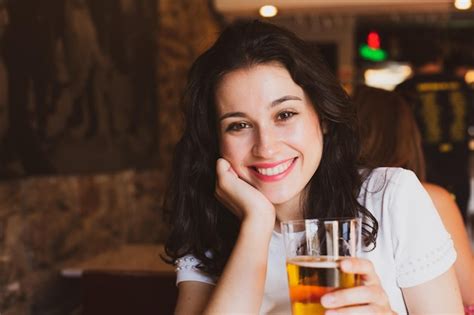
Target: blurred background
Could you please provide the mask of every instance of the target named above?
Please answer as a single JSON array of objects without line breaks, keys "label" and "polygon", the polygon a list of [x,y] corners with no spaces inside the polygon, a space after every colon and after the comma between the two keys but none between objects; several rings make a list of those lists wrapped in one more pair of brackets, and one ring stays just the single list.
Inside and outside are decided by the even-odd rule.
[{"label": "blurred background", "polygon": [[[439,46],[446,69],[464,80],[472,89],[474,84],[474,10],[470,0],[267,0],[0,0],[0,314],[94,314],[91,296],[100,296],[85,279],[83,271],[103,270],[105,265],[117,265],[116,270],[129,269],[173,277],[172,271],[147,260],[160,260],[157,252],[167,233],[160,206],[165,189],[174,146],[181,134],[180,100],[189,67],[196,57],[212,43],[225,25],[238,19],[262,19],[290,29],[319,48],[331,68],[349,94],[359,85],[364,84],[389,90],[413,75],[411,56],[418,53],[427,38]],[[157,292],[148,292],[156,303],[172,300],[173,290],[153,287],[149,290],[167,290],[172,296],[157,298]],[[465,223],[472,234],[474,204],[471,197],[469,205],[470,219]],[[122,266],[123,260],[138,260],[135,266]],[[466,171],[474,179],[474,163]],[[96,257],[105,253],[112,253],[105,258]],[[88,267],[91,260],[99,265]],[[120,298],[112,296],[116,303]]]}]

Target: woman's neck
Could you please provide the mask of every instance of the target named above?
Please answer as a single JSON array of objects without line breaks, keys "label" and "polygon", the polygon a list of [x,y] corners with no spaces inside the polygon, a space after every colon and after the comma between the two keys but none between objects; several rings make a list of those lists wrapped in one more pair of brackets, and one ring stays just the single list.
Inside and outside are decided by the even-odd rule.
[{"label": "woman's neck", "polygon": [[301,208],[301,204],[298,197],[288,201],[286,203],[274,205],[276,213],[276,218],[275,227],[279,228],[280,222],[286,221],[293,220],[303,219],[303,213]]}]

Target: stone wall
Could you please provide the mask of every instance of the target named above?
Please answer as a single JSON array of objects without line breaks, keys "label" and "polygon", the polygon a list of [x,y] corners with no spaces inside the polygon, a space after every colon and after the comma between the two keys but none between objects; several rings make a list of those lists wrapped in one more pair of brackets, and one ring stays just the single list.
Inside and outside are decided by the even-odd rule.
[{"label": "stone wall", "polygon": [[136,172],[131,169],[119,172],[99,175],[40,177],[0,183],[0,309],[3,314],[50,314],[51,309],[40,310],[38,305],[48,305],[64,314],[65,308],[69,307],[56,298],[60,292],[53,292],[60,289],[59,271],[62,267],[95,255],[125,243],[156,243],[163,242],[168,230],[162,218],[161,206],[164,187],[164,177],[161,171]]},{"label": "stone wall", "polygon": [[158,54],[159,65],[158,70],[158,84],[160,111],[159,119],[161,136],[160,139],[160,159],[164,168],[169,167],[174,146],[181,134],[182,128],[180,101],[190,65],[204,49],[211,45],[219,33],[219,28],[209,8],[208,0],[160,0],[159,37],[160,35]]}]

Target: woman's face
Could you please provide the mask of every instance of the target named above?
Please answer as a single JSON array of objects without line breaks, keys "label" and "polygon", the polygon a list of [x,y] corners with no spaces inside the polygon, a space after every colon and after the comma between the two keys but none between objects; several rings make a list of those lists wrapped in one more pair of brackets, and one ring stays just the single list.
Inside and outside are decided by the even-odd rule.
[{"label": "woman's face", "polygon": [[289,202],[299,202],[299,197],[318,167],[321,159],[323,144],[323,137],[317,113],[302,88],[293,81],[288,71],[281,65],[275,63],[257,65],[233,71],[224,76],[216,92],[216,97],[220,150],[221,156],[228,160],[239,177],[262,192],[274,205],[283,205]]}]

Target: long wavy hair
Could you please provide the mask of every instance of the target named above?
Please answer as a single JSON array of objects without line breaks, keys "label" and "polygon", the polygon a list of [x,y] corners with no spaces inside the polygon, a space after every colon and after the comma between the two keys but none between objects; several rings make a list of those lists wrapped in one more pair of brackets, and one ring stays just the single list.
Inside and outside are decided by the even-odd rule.
[{"label": "long wavy hair", "polygon": [[420,181],[425,181],[425,163],[421,141],[421,136],[411,109],[402,96],[398,95],[397,93],[367,86],[360,86],[355,91],[353,98],[356,108],[358,120],[361,143],[360,159],[361,163],[372,168],[379,167],[400,167],[411,170],[416,174]]},{"label": "long wavy hair", "polygon": [[371,213],[356,201],[362,184],[362,177],[358,170],[357,160],[359,149],[355,111],[348,96],[314,47],[289,31],[271,24],[259,21],[234,23],[226,28],[211,48],[202,54],[192,65],[183,99],[185,122],[184,134],[176,147],[170,186],[164,206],[173,228],[166,244],[166,251],[169,262],[190,253],[201,261],[201,269],[211,274],[220,275],[234,246],[241,222],[215,198],[216,164],[219,154],[215,94],[216,88],[223,76],[235,70],[260,64],[277,63],[285,67],[293,79],[307,94],[326,129],[323,138],[323,154],[320,165],[307,186],[303,211],[305,218],[323,217],[363,217],[363,236],[365,245],[375,245],[378,223]]}]

